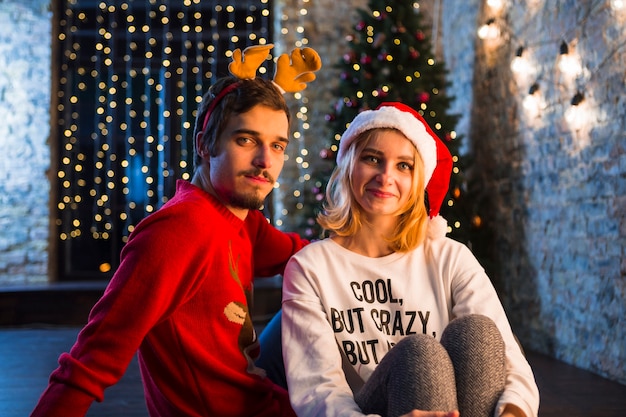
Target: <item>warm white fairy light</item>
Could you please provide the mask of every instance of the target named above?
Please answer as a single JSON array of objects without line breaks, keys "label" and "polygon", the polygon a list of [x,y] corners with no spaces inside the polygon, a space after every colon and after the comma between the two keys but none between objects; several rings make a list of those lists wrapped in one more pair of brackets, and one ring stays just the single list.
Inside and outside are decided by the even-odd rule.
[{"label": "warm white fairy light", "polygon": [[[293,140],[289,152],[293,157],[297,168],[297,180],[291,184],[291,190],[282,189],[277,191],[274,201],[275,210],[273,223],[279,227],[285,225],[287,217],[294,218],[300,216],[299,212],[306,208],[304,204],[304,198],[307,192],[308,182],[311,178],[309,157],[311,157],[307,143],[307,132],[310,128],[307,90],[293,94],[293,98],[297,103],[293,135]],[[303,0],[300,8],[294,11],[295,17],[285,13],[281,15],[281,36],[288,38],[291,34],[293,45],[299,48],[305,47],[310,43],[306,35],[306,22],[310,19],[309,12],[309,0]],[[285,50],[290,49],[285,46]]]}]

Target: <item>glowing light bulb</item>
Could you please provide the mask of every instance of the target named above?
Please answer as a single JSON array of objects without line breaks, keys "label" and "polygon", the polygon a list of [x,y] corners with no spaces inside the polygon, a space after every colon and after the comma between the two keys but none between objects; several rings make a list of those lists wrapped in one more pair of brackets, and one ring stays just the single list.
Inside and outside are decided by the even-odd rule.
[{"label": "glowing light bulb", "polygon": [[530,73],[531,68],[528,59],[524,56],[523,51],[524,53],[524,47],[519,47],[516,53],[515,57],[511,62],[511,70],[515,73],[519,73],[526,74]]},{"label": "glowing light bulb", "polygon": [[504,3],[503,0],[487,0],[487,4],[492,10],[496,11],[500,11],[503,7]]},{"label": "glowing light bulb", "polygon": [[558,66],[560,71],[565,74],[570,76],[574,76],[578,74],[582,71],[582,67],[579,58],[570,54],[564,55],[560,57]]},{"label": "glowing light bulb", "polygon": [[523,107],[530,119],[537,118],[540,114],[540,110],[545,107],[544,101],[540,93],[540,89],[539,84],[535,83],[530,87],[528,95],[524,98],[523,103]]},{"label": "glowing light bulb", "polygon": [[570,54],[568,45],[564,41],[560,46],[560,54],[558,64],[559,69],[564,75],[572,77],[577,75],[582,72],[582,66],[580,60],[580,58],[577,54],[571,53]]},{"label": "glowing light bulb", "polygon": [[577,92],[575,96],[571,99],[571,106],[566,110],[565,114],[565,118],[568,124],[573,130],[577,131],[581,130],[584,126],[588,124],[590,118],[590,114],[587,103],[584,98],[584,96],[581,92]]},{"label": "glowing light bulb", "polygon": [[494,19],[489,19],[486,23],[479,28],[478,33],[479,38],[493,40],[500,36],[500,29],[496,24]]}]

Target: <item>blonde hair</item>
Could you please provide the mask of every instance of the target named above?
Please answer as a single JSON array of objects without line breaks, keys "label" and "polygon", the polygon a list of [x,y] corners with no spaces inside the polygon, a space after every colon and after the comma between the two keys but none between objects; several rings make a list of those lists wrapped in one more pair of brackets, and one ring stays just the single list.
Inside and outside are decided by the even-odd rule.
[{"label": "blonde hair", "polygon": [[[367,146],[374,136],[382,132],[397,129],[387,128],[377,128],[363,132],[351,143],[340,161],[333,171],[327,185],[325,201],[323,205],[323,210],[317,217],[317,221],[324,230],[339,236],[350,236],[355,234],[362,225],[362,209],[356,201],[352,192],[352,174],[355,164],[363,150]],[[398,252],[407,252],[421,245],[425,241],[428,217],[425,202],[424,164],[420,153],[415,149],[414,165],[411,194],[406,204],[398,210],[398,222],[392,236],[386,237],[392,249]]]}]

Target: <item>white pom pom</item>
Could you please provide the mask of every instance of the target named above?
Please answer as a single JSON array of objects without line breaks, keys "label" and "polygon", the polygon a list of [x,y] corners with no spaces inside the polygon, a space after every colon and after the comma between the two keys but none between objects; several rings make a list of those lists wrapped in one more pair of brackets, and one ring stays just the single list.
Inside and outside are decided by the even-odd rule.
[{"label": "white pom pom", "polygon": [[448,230],[448,226],[447,222],[440,214],[428,220],[430,221],[428,223],[427,237],[434,240],[437,239],[442,238],[446,236]]}]

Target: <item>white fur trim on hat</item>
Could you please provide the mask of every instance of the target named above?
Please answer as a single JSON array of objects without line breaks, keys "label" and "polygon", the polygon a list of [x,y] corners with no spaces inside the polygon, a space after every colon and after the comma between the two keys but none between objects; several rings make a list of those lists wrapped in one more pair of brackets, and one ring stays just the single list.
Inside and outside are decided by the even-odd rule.
[{"label": "white fur trim on hat", "polygon": [[341,137],[337,157],[338,164],[349,146],[355,138],[365,131],[377,128],[394,128],[398,130],[408,138],[414,145],[421,156],[424,163],[425,177],[425,184],[428,184],[437,164],[437,154],[436,143],[426,129],[423,123],[410,113],[405,111],[400,110],[392,106],[381,107],[376,110],[367,110],[358,114]]},{"label": "white fur trim on hat", "polygon": [[448,231],[448,226],[447,221],[440,215],[436,216],[428,220],[427,233],[427,238],[434,240],[445,237]]}]

